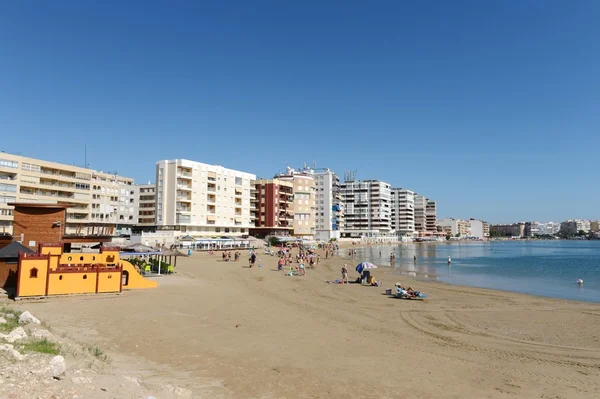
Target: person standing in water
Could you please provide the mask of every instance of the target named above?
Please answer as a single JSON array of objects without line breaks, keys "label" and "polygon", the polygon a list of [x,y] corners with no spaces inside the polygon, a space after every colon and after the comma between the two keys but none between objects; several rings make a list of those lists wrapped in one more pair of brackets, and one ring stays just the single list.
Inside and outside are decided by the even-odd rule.
[{"label": "person standing in water", "polygon": [[452,261],[450,255],[448,258],[448,266],[451,266]]}]

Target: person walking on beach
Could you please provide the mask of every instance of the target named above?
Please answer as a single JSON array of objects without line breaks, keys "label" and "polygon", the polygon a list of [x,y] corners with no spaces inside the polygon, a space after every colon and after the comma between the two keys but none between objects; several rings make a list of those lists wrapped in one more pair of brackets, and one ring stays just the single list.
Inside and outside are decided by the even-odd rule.
[{"label": "person walking on beach", "polygon": [[417,258],[416,253],[413,258],[415,264],[417,262]]},{"label": "person walking on beach", "polygon": [[347,284],[349,283],[348,278],[348,273],[347,264],[344,264],[342,267],[341,271],[342,273],[342,284]]},{"label": "person walking on beach", "polygon": [[253,252],[250,257],[249,260],[249,268],[252,268],[254,266],[256,259],[256,254]]}]

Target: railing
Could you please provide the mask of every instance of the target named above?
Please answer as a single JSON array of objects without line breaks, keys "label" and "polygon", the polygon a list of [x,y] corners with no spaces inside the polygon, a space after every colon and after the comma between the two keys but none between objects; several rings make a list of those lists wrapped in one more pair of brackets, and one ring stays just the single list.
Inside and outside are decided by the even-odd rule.
[{"label": "railing", "polygon": [[191,178],[192,176],[192,174],[187,172],[178,172],[177,175],[177,177],[182,177]]}]

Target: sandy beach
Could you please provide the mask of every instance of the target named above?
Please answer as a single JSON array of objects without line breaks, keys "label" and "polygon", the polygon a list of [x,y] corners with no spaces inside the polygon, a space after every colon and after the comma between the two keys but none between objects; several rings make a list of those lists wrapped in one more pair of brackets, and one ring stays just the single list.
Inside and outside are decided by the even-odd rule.
[{"label": "sandy beach", "polygon": [[[340,257],[326,260],[321,250],[321,265],[304,276],[289,277],[276,270],[277,257],[260,254],[263,267],[247,268],[247,251],[240,262],[222,262],[220,254],[199,253],[178,260],[177,274],[158,278],[160,288],[111,296],[85,296],[19,301],[13,306],[29,310],[50,323],[53,327],[90,344],[102,346],[113,360],[112,368],[150,380],[166,380],[191,390],[196,398],[394,398],[407,396],[421,398],[600,398],[600,306],[595,304],[557,300],[503,292],[412,280],[380,268],[373,273],[384,282],[384,287],[326,284],[325,280],[340,278],[340,267],[345,261],[351,265],[351,278],[356,278],[354,263]],[[384,289],[392,287],[396,280],[429,294],[426,301],[399,300],[384,295]]]}]

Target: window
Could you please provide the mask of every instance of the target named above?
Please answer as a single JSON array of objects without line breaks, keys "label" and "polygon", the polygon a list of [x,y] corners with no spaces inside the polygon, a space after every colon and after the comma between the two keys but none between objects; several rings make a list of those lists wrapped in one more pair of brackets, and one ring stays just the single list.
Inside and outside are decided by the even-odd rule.
[{"label": "window", "polygon": [[38,276],[38,269],[36,268],[32,268],[30,271],[30,278],[37,278]]},{"label": "window", "polygon": [[17,191],[17,187],[16,185],[0,184],[0,192],[4,191],[5,192],[15,192]]},{"label": "window", "polygon": [[40,172],[41,170],[40,166],[38,165],[31,164],[27,163],[22,163],[21,168],[26,171]]},{"label": "window", "polygon": [[0,195],[0,203],[6,203],[15,202],[16,200],[16,196],[10,196]]},{"label": "window", "polygon": [[18,168],[18,163],[17,161],[13,161],[2,159],[0,159],[0,167],[17,168]]}]

